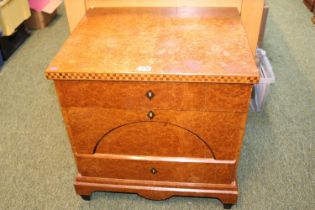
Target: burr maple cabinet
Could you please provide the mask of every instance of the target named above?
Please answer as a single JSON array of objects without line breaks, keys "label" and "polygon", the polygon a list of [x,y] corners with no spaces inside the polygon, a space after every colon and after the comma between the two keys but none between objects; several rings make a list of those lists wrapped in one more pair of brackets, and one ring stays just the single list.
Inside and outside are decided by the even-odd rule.
[{"label": "burr maple cabinet", "polygon": [[54,81],[78,170],[75,185],[76,192],[87,200],[94,191],[107,191],[136,193],[149,199],[162,200],[174,196],[197,196],[219,198],[227,209],[237,202],[238,193],[237,180],[237,169],[251,95],[252,85],[259,81],[259,75],[239,13],[235,8],[97,8],[90,9],[74,30],[46,71],[46,77]]}]

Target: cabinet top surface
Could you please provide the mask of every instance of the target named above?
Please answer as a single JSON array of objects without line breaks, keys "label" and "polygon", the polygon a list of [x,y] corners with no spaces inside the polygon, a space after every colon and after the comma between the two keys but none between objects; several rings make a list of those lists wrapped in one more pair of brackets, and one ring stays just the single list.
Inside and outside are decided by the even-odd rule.
[{"label": "cabinet top surface", "polygon": [[48,79],[78,80],[114,80],[163,81],[206,82],[239,83],[257,83],[259,79],[258,71],[244,30],[238,12],[234,9],[188,8],[147,8],[103,9],[90,9],[67,40],[55,58],[46,70],[46,75]]}]

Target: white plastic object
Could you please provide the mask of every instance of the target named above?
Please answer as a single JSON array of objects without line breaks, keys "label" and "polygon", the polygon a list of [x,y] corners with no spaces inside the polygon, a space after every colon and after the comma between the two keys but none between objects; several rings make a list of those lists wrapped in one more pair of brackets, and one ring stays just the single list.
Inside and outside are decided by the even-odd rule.
[{"label": "white plastic object", "polygon": [[258,48],[256,52],[257,53],[257,57],[259,61],[258,63],[258,67],[260,72],[260,79],[259,84],[254,85],[251,100],[251,110],[255,112],[262,112],[268,95],[269,94],[270,84],[276,83],[275,82],[275,77],[272,66],[267,56],[266,52],[262,49]]}]

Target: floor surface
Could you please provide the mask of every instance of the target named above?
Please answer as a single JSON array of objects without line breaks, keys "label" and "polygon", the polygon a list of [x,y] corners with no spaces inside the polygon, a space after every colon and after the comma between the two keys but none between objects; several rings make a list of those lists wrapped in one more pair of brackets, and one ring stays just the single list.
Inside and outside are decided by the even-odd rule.
[{"label": "floor surface", "polygon": [[[176,197],[162,202],[154,202],[131,194],[109,193],[94,193],[91,202],[82,201],[74,192],[73,183],[76,172],[74,161],[55,94],[53,83],[45,79],[44,70],[62,45],[68,34],[67,25],[63,7],[59,17],[46,29],[34,32],[26,42],[6,63],[0,75],[0,209],[30,209],[34,210],[51,209],[161,209],[214,209],[223,210],[221,203],[214,199]],[[307,12],[301,0],[269,0],[270,10],[264,46],[272,62],[277,78],[276,84],[272,86],[264,113],[250,113],[239,169],[239,183],[240,191],[239,204],[232,209],[255,210],[308,210],[315,209],[315,151],[314,147],[315,137],[315,26],[310,22],[311,13]]]}]

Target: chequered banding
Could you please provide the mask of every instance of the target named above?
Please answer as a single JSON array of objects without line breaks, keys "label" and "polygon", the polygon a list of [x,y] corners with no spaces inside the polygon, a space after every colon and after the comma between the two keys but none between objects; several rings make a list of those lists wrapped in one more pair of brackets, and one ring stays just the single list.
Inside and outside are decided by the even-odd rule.
[{"label": "chequered banding", "polygon": [[250,77],[238,76],[218,76],[196,75],[173,75],[167,74],[169,75],[143,74],[119,74],[111,73],[113,74],[108,73],[104,74],[105,73],[74,73],[52,72],[46,72],[47,79],[56,80],[90,80],[125,81],[151,81],[174,82],[198,82],[221,83],[241,83],[254,84],[259,82],[259,78],[254,76]]}]

